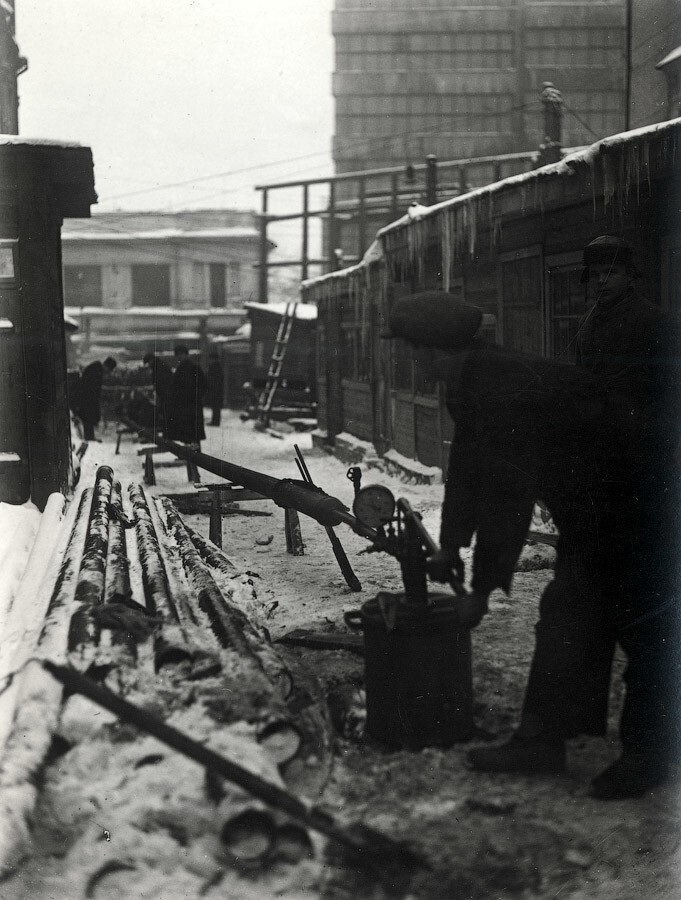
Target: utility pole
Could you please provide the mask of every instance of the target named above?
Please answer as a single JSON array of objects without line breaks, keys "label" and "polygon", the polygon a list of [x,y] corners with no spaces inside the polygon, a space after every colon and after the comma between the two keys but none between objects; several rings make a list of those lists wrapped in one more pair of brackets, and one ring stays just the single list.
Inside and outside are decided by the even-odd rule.
[{"label": "utility pole", "polygon": [[426,158],[426,205],[431,206],[437,204],[437,159],[435,155],[429,154]]},{"label": "utility pole", "polygon": [[630,129],[631,108],[631,86],[632,64],[632,32],[633,10],[633,0],[626,0],[626,40],[625,63],[625,96],[624,101],[625,105],[624,130],[627,131]]},{"label": "utility pole", "polygon": [[544,114],[543,118],[544,126],[544,142],[540,144],[538,164],[539,167],[557,162],[562,158],[562,130],[563,102],[561,92],[550,82],[544,82],[541,97]]}]

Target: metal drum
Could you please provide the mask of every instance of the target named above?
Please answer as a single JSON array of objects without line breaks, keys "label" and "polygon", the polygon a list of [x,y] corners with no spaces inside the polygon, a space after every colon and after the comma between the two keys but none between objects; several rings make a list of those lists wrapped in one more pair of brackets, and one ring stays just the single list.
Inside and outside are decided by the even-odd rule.
[{"label": "metal drum", "polygon": [[473,730],[472,698],[471,645],[470,630],[461,630],[456,611],[457,598],[449,594],[431,594],[428,605],[409,603],[404,595],[382,592],[345,617],[350,626],[364,629],[365,683],[367,707],[366,734],[390,746],[417,749],[427,746],[445,746],[470,738]]}]

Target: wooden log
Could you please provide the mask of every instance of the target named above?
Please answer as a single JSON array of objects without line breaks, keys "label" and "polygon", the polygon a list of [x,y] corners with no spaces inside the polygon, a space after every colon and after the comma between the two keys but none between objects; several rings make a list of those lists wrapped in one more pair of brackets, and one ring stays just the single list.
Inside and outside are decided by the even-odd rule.
[{"label": "wooden log", "polygon": [[[47,674],[38,661],[30,660],[11,684],[16,690],[15,712],[11,730],[0,763],[0,876],[9,873],[30,849],[32,825],[31,816],[38,795],[39,773],[44,764],[59,718],[62,693],[62,686]],[[76,608],[75,593],[77,575],[84,546],[88,520],[88,506],[92,498],[92,489],[85,489],[77,506],[73,505],[63,524],[55,554],[62,558],[58,571],[47,573],[45,583],[41,587],[51,598],[41,630],[35,656],[60,660],[66,657],[70,618]]]},{"label": "wooden log", "polygon": [[[105,569],[104,599],[106,603],[129,603],[132,598],[132,591],[126,541],[126,530],[120,516],[111,515],[109,523],[108,550]],[[122,512],[122,496],[121,485],[119,481],[113,481],[111,493],[111,502],[114,507]]]},{"label": "wooden log", "polygon": [[154,615],[158,615],[166,622],[179,623],[179,615],[171,596],[167,574],[161,553],[158,539],[147,501],[141,486],[130,483],[128,490],[133,509],[136,537],[140,562],[141,563],[144,594],[148,610]]},{"label": "wooden log", "polygon": [[72,693],[79,693],[116,715],[123,721],[136,726],[219,776],[239,786],[272,809],[285,813],[304,826],[327,836],[355,854],[358,859],[375,864],[385,861],[399,862],[411,866],[425,864],[404,842],[396,841],[359,822],[346,826],[324,811],[310,805],[277,784],[270,782],[169,725],[147,710],[140,708],[72,669],[43,659],[43,668]]},{"label": "wooden log", "polygon": [[184,523],[186,531],[201,557],[206,564],[221,571],[229,575],[233,575],[237,572],[237,568],[233,562],[227,557],[222,549],[216,546],[193,529],[188,524]]}]

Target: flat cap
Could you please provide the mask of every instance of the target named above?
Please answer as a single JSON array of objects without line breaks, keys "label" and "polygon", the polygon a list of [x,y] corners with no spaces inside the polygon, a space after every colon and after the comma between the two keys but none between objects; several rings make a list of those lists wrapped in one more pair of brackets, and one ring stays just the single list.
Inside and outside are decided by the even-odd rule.
[{"label": "flat cap", "polygon": [[601,265],[619,264],[629,266],[632,270],[633,274],[638,275],[634,265],[633,252],[632,246],[623,239],[615,235],[603,235],[593,239],[583,250],[583,261],[584,268],[581,281],[586,281],[588,277],[588,266],[603,264]]}]

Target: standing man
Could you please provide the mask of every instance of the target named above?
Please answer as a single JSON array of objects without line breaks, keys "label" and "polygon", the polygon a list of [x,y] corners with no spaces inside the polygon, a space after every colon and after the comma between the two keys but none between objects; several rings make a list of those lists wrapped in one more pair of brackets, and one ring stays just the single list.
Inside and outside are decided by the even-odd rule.
[{"label": "standing man", "polygon": [[173,374],[169,366],[151,351],[144,356],[144,365],[150,368],[156,401],[156,420],[155,427],[166,433],[169,426],[170,400],[172,388]]},{"label": "standing man", "polygon": [[83,423],[83,436],[86,441],[94,440],[94,428],[99,423],[101,416],[101,395],[104,373],[108,374],[114,370],[117,364],[115,359],[108,357],[103,362],[95,361],[86,366],[81,375],[78,396],[78,407],[75,413]]},{"label": "standing man", "polygon": [[[596,473],[593,490],[574,497],[584,513],[583,527],[561,527],[554,578],[541,598],[534,651],[520,724],[509,742],[498,747],[474,749],[468,757],[475,769],[491,772],[557,773],[565,770],[565,741],[582,733],[604,734],[607,723],[607,693],[614,650],[617,643],[627,656],[625,701],[620,724],[621,756],[591,782],[592,797],[613,800],[642,795],[674,774],[681,747],[679,701],[681,678],[678,583],[679,533],[679,481],[676,458],[681,422],[678,369],[680,347],[678,327],[634,290],[635,270],[631,246],[609,234],[595,239],[585,248],[583,277],[593,302],[578,328],[577,361],[592,378],[600,414],[591,420],[592,460]],[[577,505],[570,519],[580,519]]]},{"label": "standing man", "polygon": [[204,398],[208,388],[206,376],[202,369],[190,359],[188,347],[178,344],[174,350],[177,364],[173,374],[170,402],[170,420],[167,435],[169,439],[193,445],[200,450],[200,441],[205,438],[203,411]]},{"label": "standing man", "polygon": [[224,385],[224,372],[217,352],[213,351],[209,355],[210,362],[207,370],[208,390],[205,400],[206,405],[211,409],[212,417],[209,425],[217,427],[221,425],[221,411],[223,403]]}]

